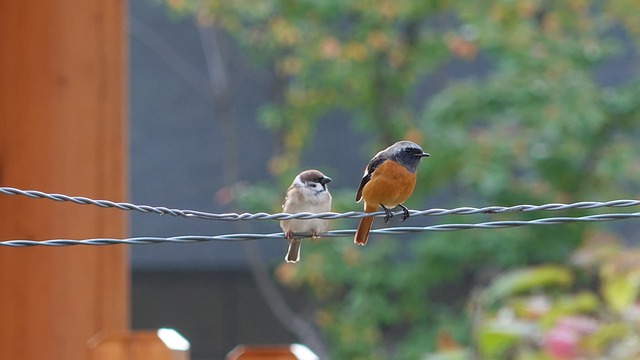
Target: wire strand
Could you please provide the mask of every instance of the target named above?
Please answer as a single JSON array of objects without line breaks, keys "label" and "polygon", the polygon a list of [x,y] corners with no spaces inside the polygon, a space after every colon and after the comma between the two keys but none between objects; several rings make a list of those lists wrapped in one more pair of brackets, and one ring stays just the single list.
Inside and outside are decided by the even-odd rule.
[{"label": "wire strand", "polygon": [[[70,202],[82,205],[92,205],[104,208],[114,208],[126,211],[134,211],[149,214],[167,215],[178,217],[225,221],[258,220],[316,219],[316,218],[332,220],[332,219],[374,217],[384,217],[386,213],[382,211],[371,213],[353,211],[341,213],[332,212],[314,213],[303,212],[294,214],[282,213],[271,214],[262,212],[256,213],[211,213],[194,210],[171,209],[166,207],[158,207],[146,205],[139,205],[123,202],[115,202],[107,200],[94,200],[86,197],[52,194],[34,190],[24,190],[8,187],[0,187],[0,194],[25,196],[35,199],[39,198],[62,202]],[[640,200],[623,199],[603,202],[587,201],[566,204],[562,203],[551,203],[539,205],[489,206],[480,208],[472,207],[461,207],[450,209],[435,208],[423,210],[410,210],[410,216],[472,215],[477,214],[493,214],[541,211],[557,211],[573,209],[615,208],[636,206],[640,205]],[[400,211],[393,214],[398,215],[403,213]]]},{"label": "wire strand", "polygon": [[[16,240],[0,241],[0,246],[11,247],[48,246],[52,247],[63,246],[84,245],[97,246],[122,244],[127,245],[173,243],[191,243],[217,241],[245,241],[267,239],[284,239],[284,234],[280,233],[258,234],[231,234],[212,236],[197,236],[193,235],[172,237],[138,237],[123,239],[99,238],[82,240],[60,239],[39,241],[29,240]],[[421,227],[394,227],[371,230],[371,234],[379,234],[390,235],[410,233],[417,233],[431,231],[450,231],[474,229],[497,229],[533,225],[549,225],[580,222],[600,222],[636,218],[640,218],[640,212],[633,213],[620,213],[602,214],[577,217],[559,217],[543,218],[526,221],[497,221],[467,224],[444,224]],[[352,236],[356,231],[352,229],[334,230],[319,234],[322,237],[343,237]],[[304,237],[310,237],[310,234],[295,234]]]}]

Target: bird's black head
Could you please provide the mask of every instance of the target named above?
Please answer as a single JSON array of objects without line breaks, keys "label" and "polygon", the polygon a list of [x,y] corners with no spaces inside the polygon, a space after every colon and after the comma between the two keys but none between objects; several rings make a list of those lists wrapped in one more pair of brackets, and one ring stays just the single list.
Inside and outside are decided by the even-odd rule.
[{"label": "bird's black head", "polygon": [[420,146],[410,141],[401,141],[392,145],[382,152],[386,152],[389,158],[399,163],[407,168],[411,172],[416,172],[418,166],[421,158],[430,156],[430,154],[424,152]]}]

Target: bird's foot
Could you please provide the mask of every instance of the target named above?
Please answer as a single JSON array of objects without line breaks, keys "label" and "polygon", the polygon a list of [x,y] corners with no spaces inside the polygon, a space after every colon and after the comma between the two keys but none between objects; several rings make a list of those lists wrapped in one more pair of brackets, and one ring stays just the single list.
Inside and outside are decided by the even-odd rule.
[{"label": "bird's foot", "polygon": [[286,231],[284,234],[284,235],[287,240],[291,240],[293,238],[293,234],[292,231]]},{"label": "bird's foot", "polygon": [[409,210],[407,207],[402,204],[397,205],[402,208],[403,212],[403,214],[401,218],[401,221],[405,221],[410,215]]},{"label": "bird's foot", "polygon": [[383,209],[384,210],[386,215],[385,214],[384,221],[386,223],[388,223],[389,219],[393,217],[394,216],[392,211],[391,211],[387,208],[384,205],[380,204]]},{"label": "bird's foot", "polygon": [[313,239],[320,238],[320,237],[317,232],[318,231],[315,230],[311,231],[311,238]]}]

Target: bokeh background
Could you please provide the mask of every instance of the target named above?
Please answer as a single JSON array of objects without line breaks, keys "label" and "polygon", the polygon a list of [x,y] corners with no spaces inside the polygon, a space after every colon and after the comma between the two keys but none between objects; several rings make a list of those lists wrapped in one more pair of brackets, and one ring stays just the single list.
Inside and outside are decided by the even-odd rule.
[{"label": "bokeh background", "polygon": [[[214,212],[279,212],[285,190],[297,172],[316,167],[330,176],[335,212],[361,209],[353,200],[364,167],[373,154],[397,140],[411,139],[433,155],[420,164],[418,185],[407,205],[413,209],[634,199],[640,195],[640,85],[638,67],[640,4],[634,1],[539,0],[443,1],[236,1],[142,0],[129,2],[131,202]],[[637,219],[604,224],[593,223],[373,237],[365,248],[356,248],[348,237],[303,243],[301,263],[283,264],[284,241],[138,246],[132,247],[132,319],[134,328],[174,327],[192,342],[192,359],[221,359],[237,344],[304,343],[325,359],[449,359],[484,358],[551,359],[594,358],[631,359],[640,356],[638,285],[640,254],[636,247],[640,232]],[[175,236],[280,231],[276,221],[229,223],[132,214],[131,235]],[[514,214],[409,218],[408,226],[609,213],[612,209]],[[356,220],[331,221],[333,229],[355,228]]]}]

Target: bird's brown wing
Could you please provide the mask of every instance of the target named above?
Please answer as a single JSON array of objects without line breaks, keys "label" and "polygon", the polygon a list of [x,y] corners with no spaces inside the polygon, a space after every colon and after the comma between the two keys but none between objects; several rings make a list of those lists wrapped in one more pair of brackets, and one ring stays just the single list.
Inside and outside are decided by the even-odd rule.
[{"label": "bird's brown wing", "polygon": [[285,194],[285,197],[283,201],[282,205],[283,211],[286,208],[287,202],[289,199],[291,190],[295,187],[294,186],[293,183],[287,190]]},{"label": "bird's brown wing", "polygon": [[379,152],[375,157],[371,159],[365,170],[364,174],[356,194],[356,202],[359,202],[362,198],[362,192],[364,187],[370,180],[373,173],[377,167],[385,161],[385,159],[381,157]]}]

